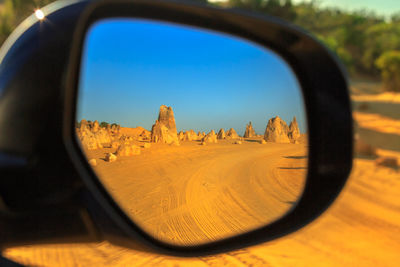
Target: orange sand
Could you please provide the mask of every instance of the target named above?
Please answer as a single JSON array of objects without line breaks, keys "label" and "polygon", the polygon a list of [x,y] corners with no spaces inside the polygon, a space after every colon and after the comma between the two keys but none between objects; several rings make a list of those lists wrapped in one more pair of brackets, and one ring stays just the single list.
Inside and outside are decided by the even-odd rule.
[{"label": "orange sand", "polygon": [[400,259],[400,184],[399,173],[389,168],[375,167],[373,161],[367,160],[355,160],[355,166],[349,181],[343,193],[330,209],[312,224],[301,230],[286,237],[267,243],[237,251],[209,257],[183,258],[156,255],[133,250],[113,245],[106,242],[95,244],[82,244],[40,245],[14,248],[4,251],[4,255],[26,265],[43,266],[251,266],[380,266],[396,266]]},{"label": "orange sand", "polygon": [[257,140],[245,140],[242,145],[235,145],[233,141],[224,140],[216,144],[208,144],[202,147],[198,141],[186,141],[177,146],[162,144],[152,144],[151,148],[142,150],[141,155],[130,157],[119,157],[116,162],[109,163],[102,160],[103,156],[112,149],[88,151],[88,157],[97,159],[98,165],[95,169],[100,179],[112,193],[113,197],[121,204],[127,214],[151,234],[167,242],[178,244],[196,244],[218,239],[257,228],[275,220],[286,213],[294,204],[302,192],[305,179],[307,163],[307,149],[304,145],[268,143],[262,146]]},{"label": "orange sand", "polygon": [[[389,168],[375,166],[374,160],[355,159],[352,173],[344,190],[332,207],[313,223],[299,231],[290,235],[271,242],[233,252],[208,257],[188,258],[180,258],[156,255],[116,246],[105,242],[98,244],[81,244],[39,245],[14,248],[4,251],[3,255],[25,265],[44,266],[227,266],[363,266],[397,266],[400,260],[400,172]],[[394,134],[388,135],[382,127],[373,126],[364,119],[371,119],[370,114],[377,114],[383,117],[400,120],[398,96],[393,97],[389,94],[373,95],[378,87],[374,85],[369,87],[357,86],[357,90],[352,92],[359,95],[351,98],[357,103],[367,102],[367,109],[362,116],[355,116],[366,129],[375,133],[362,138],[376,145],[380,154],[384,155],[399,156],[399,150],[395,145],[400,143],[400,135]],[[362,135],[371,132],[359,131]]]}]

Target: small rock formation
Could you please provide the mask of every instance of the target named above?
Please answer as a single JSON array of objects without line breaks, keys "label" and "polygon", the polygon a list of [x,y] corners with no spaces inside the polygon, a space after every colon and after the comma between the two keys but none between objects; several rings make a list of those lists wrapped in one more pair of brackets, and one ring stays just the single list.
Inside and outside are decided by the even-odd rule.
[{"label": "small rock formation", "polygon": [[146,148],[144,149],[149,148],[151,147],[151,144],[149,143],[144,143],[143,148]]},{"label": "small rock formation", "polygon": [[198,135],[198,140],[201,140],[205,137],[205,133],[203,132],[199,132]]},{"label": "small rock formation", "polygon": [[120,156],[128,156],[139,155],[141,152],[140,147],[135,145],[131,145],[123,144],[116,150],[115,155]]},{"label": "small rock formation", "polygon": [[180,131],[178,134],[178,139],[179,141],[183,141],[184,139],[184,135],[183,131]]},{"label": "small rock formation", "polygon": [[94,167],[95,166],[97,166],[97,162],[96,159],[90,159],[89,162],[90,165]]},{"label": "small rock formation", "polygon": [[194,139],[195,141],[199,139],[198,135],[196,133],[192,128],[189,132],[193,141]]},{"label": "small rock formation", "polygon": [[88,150],[93,150],[97,149],[102,148],[104,143],[110,143],[113,137],[106,128],[100,127],[98,121],[92,122],[87,122],[86,120],[82,120],[79,128],[76,128],[76,132],[79,139],[83,147]]},{"label": "small rock formation", "polygon": [[288,136],[290,141],[293,143],[299,143],[298,141],[301,135],[299,127],[297,121],[296,117],[295,116],[289,126]]},{"label": "small rock formation", "polygon": [[198,138],[197,134],[192,130],[188,131],[186,131],[183,136],[183,140],[186,141],[190,141],[197,140]]},{"label": "small rock formation", "polygon": [[378,166],[388,167],[390,168],[397,169],[399,168],[399,164],[397,158],[395,157],[380,157],[375,160],[375,165]]},{"label": "small rock formation", "polygon": [[241,145],[242,143],[242,141],[238,140],[239,141],[235,141],[234,144],[236,144]]},{"label": "small rock formation", "polygon": [[156,143],[160,142],[168,144],[179,143],[176,126],[175,122],[174,115],[172,108],[162,105],[160,108],[158,119],[152,127],[151,134],[151,141]]},{"label": "small rock formation", "polygon": [[134,139],[131,136],[123,135],[119,138],[119,142],[122,144],[126,144],[127,145],[131,143]]},{"label": "small rock formation", "polygon": [[230,128],[226,134],[226,139],[238,139],[239,137],[239,136],[233,128]]},{"label": "small rock formation", "polygon": [[265,132],[264,136],[264,140],[268,142],[283,143],[290,143],[289,136],[288,138],[288,133],[289,129],[286,123],[278,116],[274,117],[276,118],[271,118],[268,122]]},{"label": "small rock formation", "polygon": [[201,141],[203,142],[210,143],[217,143],[217,135],[216,135],[214,130],[211,130],[210,133],[209,133],[203,137]]},{"label": "small rock formation", "polygon": [[260,142],[260,144],[264,144],[262,145],[266,144],[266,142],[263,138]]},{"label": "small rock formation", "polygon": [[115,141],[111,143],[111,148],[115,149],[120,148],[118,147],[122,144],[119,142]]},{"label": "small rock formation", "polygon": [[144,129],[140,135],[139,134],[138,140],[143,141],[147,141],[151,140],[151,133],[149,131],[145,130]]},{"label": "small rock formation", "polygon": [[109,162],[113,162],[117,160],[117,156],[116,155],[112,153],[108,153],[106,156],[106,161]]},{"label": "small rock formation", "polygon": [[111,127],[111,133],[112,131],[115,135],[116,134],[120,132],[120,125],[114,124],[112,124]]},{"label": "small rock formation", "polygon": [[250,123],[246,125],[246,129],[244,134],[244,138],[251,138],[256,136],[256,134],[251,122],[248,122]]},{"label": "small rock formation", "polygon": [[218,133],[217,138],[218,139],[225,139],[226,138],[226,134],[223,128],[222,127]]}]

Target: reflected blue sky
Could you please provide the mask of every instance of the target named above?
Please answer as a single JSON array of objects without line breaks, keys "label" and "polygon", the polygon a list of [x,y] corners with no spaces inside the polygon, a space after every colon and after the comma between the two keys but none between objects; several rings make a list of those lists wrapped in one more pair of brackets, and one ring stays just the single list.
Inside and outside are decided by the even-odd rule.
[{"label": "reflected blue sky", "polygon": [[93,26],[88,33],[83,55],[78,107],[78,120],[82,119],[115,122],[126,127],[141,126],[149,130],[157,118],[160,105],[173,106],[178,131],[183,130],[207,131],[234,127],[239,134],[243,134],[246,124],[251,120],[257,133],[264,133],[268,119],[278,115],[289,124],[293,116],[297,117],[302,133],[306,130],[305,117],[302,98],[298,83],[291,70],[280,58],[270,51],[238,38],[209,31],[172,24],[141,20],[115,19],[100,22]]}]

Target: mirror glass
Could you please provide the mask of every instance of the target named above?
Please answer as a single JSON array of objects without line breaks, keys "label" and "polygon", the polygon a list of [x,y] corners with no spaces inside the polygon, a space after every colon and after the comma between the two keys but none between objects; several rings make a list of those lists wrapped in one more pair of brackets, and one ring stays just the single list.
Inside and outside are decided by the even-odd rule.
[{"label": "mirror glass", "polygon": [[108,192],[135,223],[155,238],[176,245],[197,245],[247,232],[274,222],[295,206],[301,195],[305,184],[308,163],[307,126],[301,90],[295,74],[284,60],[272,51],[249,41],[223,33],[176,24],[147,20],[117,18],[100,21],[92,26],[88,32],[83,50],[76,117],[76,136],[89,163]]}]

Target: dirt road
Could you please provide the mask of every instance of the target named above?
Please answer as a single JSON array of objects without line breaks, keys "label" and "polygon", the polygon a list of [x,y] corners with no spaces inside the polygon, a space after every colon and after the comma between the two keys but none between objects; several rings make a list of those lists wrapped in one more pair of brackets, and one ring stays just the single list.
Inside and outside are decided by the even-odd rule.
[{"label": "dirt road", "polygon": [[[154,236],[175,244],[198,244],[254,229],[275,220],[286,213],[294,204],[301,194],[305,180],[307,161],[307,148],[303,145],[269,143],[261,146],[256,140],[245,140],[242,145],[235,145],[232,140],[223,140],[216,144],[200,145],[197,141],[184,142],[179,146],[155,144],[138,156],[121,158],[117,162],[109,163],[100,160],[96,172],[117,201],[132,218]],[[105,151],[88,152],[93,157],[99,158]]]},{"label": "dirt road", "polygon": [[4,254],[8,257],[24,264],[38,266],[224,266],[281,266],[396,266],[400,260],[400,188],[399,172],[389,168],[375,167],[373,161],[356,159],[353,173],[342,195],[326,213],[316,221],[302,230],[283,238],[257,246],[233,252],[209,257],[191,258],[186,259],[149,254],[112,245],[105,242],[99,244],[55,245],[48,245],[21,247],[7,250]]},{"label": "dirt road", "polygon": [[[400,260],[400,170],[376,166],[372,159],[356,159],[351,176],[343,192],[331,208],[313,223],[299,231],[283,238],[267,243],[237,251],[209,257],[187,258],[170,257],[141,252],[112,245],[106,242],[98,244],[80,244],[42,245],[13,248],[5,251],[4,255],[16,261],[27,265],[40,266],[226,266],[359,266],[397,266]],[[400,160],[400,154],[396,151],[392,151],[390,155],[396,155]]]}]

